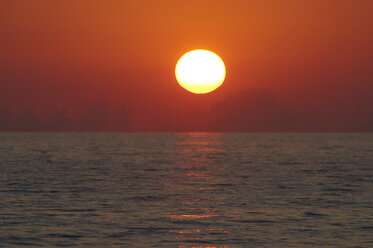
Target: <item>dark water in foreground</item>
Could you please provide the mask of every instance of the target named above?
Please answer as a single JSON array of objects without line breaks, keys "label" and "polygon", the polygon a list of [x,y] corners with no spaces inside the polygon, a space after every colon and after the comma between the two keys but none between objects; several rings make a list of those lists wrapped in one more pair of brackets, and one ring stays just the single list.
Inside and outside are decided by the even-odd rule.
[{"label": "dark water in foreground", "polygon": [[0,137],[0,247],[75,247],[225,247],[373,247],[373,134],[228,134],[206,133],[160,134],[12,134],[2,133]]}]

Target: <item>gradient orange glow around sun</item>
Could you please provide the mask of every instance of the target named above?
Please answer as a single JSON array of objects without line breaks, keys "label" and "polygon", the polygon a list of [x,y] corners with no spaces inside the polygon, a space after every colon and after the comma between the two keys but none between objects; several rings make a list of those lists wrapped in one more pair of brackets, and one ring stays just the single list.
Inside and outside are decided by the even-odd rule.
[{"label": "gradient orange glow around sun", "polygon": [[179,84],[185,89],[193,93],[200,94],[205,94],[213,91],[219,87],[225,81],[226,71],[224,63],[220,57],[211,51],[199,49],[188,52],[182,56],[179,60],[176,65],[175,72],[176,78]]}]

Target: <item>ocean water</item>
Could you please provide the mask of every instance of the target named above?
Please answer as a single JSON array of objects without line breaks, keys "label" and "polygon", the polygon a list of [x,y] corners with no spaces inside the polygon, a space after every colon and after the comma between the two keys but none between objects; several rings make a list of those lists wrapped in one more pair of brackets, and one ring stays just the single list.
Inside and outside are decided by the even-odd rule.
[{"label": "ocean water", "polygon": [[138,133],[134,134],[116,133],[1,133],[0,138],[0,247],[210,247],[234,248],[239,247],[373,247],[373,134],[256,134],[234,133]]}]

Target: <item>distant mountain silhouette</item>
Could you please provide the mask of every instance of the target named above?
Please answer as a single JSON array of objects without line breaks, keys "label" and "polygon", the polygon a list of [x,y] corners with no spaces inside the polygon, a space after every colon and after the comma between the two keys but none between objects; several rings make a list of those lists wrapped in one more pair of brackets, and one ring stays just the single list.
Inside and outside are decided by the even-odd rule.
[{"label": "distant mountain silhouette", "polygon": [[176,105],[167,104],[151,106],[135,111],[125,105],[110,111],[105,99],[99,98],[86,108],[85,112],[80,116],[73,117],[71,110],[67,109],[60,105],[56,106],[51,115],[41,118],[36,110],[32,107],[21,110],[14,110],[0,105],[0,131],[37,131],[60,132],[66,131],[81,132],[100,132],[111,131],[116,132],[149,131],[181,132],[192,131],[247,132],[283,132],[287,131],[300,132],[317,132],[338,131],[342,132],[373,131],[373,107],[369,92],[365,94],[360,94],[351,90],[347,93],[336,92],[336,96],[330,99],[322,95],[315,99],[321,107],[317,109],[299,111],[295,114],[287,109],[268,89],[255,88],[257,89],[248,89],[229,96],[217,102],[201,101],[200,96],[194,98],[192,102]]},{"label": "distant mountain silhouette", "polygon": [[73,130],[74,120],[72,120],[71,115],[69,111],[60,106],[57,106],[54,110],[52,116],[44,121],[45,125],[44,126],[46,130],[53,131],[69,131]]},{"label": "distant mountain silhouette", "polygon": [[129,131],[133,130],[133,113],[131,109],[124,105],[122,105],[115,113],[112,118],[111,131],[120,132],[125,131]]},{"label": "distant mountain silhouette", "polygon": [[104,131],[110,114],[108,110],[108,106],[106,102],[103,98],[99,98],[96,102],[87,108],[86,112],[80,120],[78,120],[78,125],[77,129],[80,131]]},{"label": "distant mountain silhouette", "polygon": [[0,106],[0,131],[9,131],[12,127],[12,121],[13,123],[11,111],[7,108],[3,106]]},{"label": "distant mountain silhouette", "polygon": [[210,129],[217,131],[248,131],[252,132],[275,131],[283,131],[290,130],[294,123],[294,117],[282,104],[278,102],[269,90],[265,89],[249,89],[230,96],[225,99],[214,104],[210,107],[213,111],[217,112],[219,117],[210,123]]},{"label": "distant mountain silhouette", "polygon": [[43,130],[43,125],[42,121],[40,117],[36,112],[34,108],[29,108],[24,110],[16,112],[15,115],[14,120],[14,124],[15,130],[20,131],[38,131]]}]

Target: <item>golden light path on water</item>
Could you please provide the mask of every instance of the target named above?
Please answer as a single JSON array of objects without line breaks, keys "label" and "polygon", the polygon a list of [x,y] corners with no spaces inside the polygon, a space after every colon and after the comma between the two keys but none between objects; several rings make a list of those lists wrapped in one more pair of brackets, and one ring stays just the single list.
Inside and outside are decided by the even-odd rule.
[{"label": "golden light path on water", "polygon": [[[177,212],[168,216],[171,220],[181,222],[197,222],[214,223],[214,218],[218,218],[225,214],[226,199],[223,197],[217,197],[211,198],[211,190],[218,190],[223,185],[228,183],[224,178],[216,176],[217,172],[222,169],[214,167],[214,157],[218,154],[225,152],[219,148],[220,145],[218,140],[219,134],[212,138],[210,133],[209,139],[206,139],[205,134],[201,133],[180,134],[180,140],[177,146],[177,153],[180,158],[176,161],[183,161],[179,163],[181,173],[178,177],[181,187],[176,184],[174,188],[176,197],[175,200],[178,206]],[[168,230],[175,235],[174,239],[186,242],[210,242],[213,236],[216,243],[216,237],[223,235],[229,235],[232,230],[225,228],[206,225],[206,228],[174,229]],[[229,248],[232,246],[226,245],[209,245],[205,246],[179,246],[179,248]]]}]

